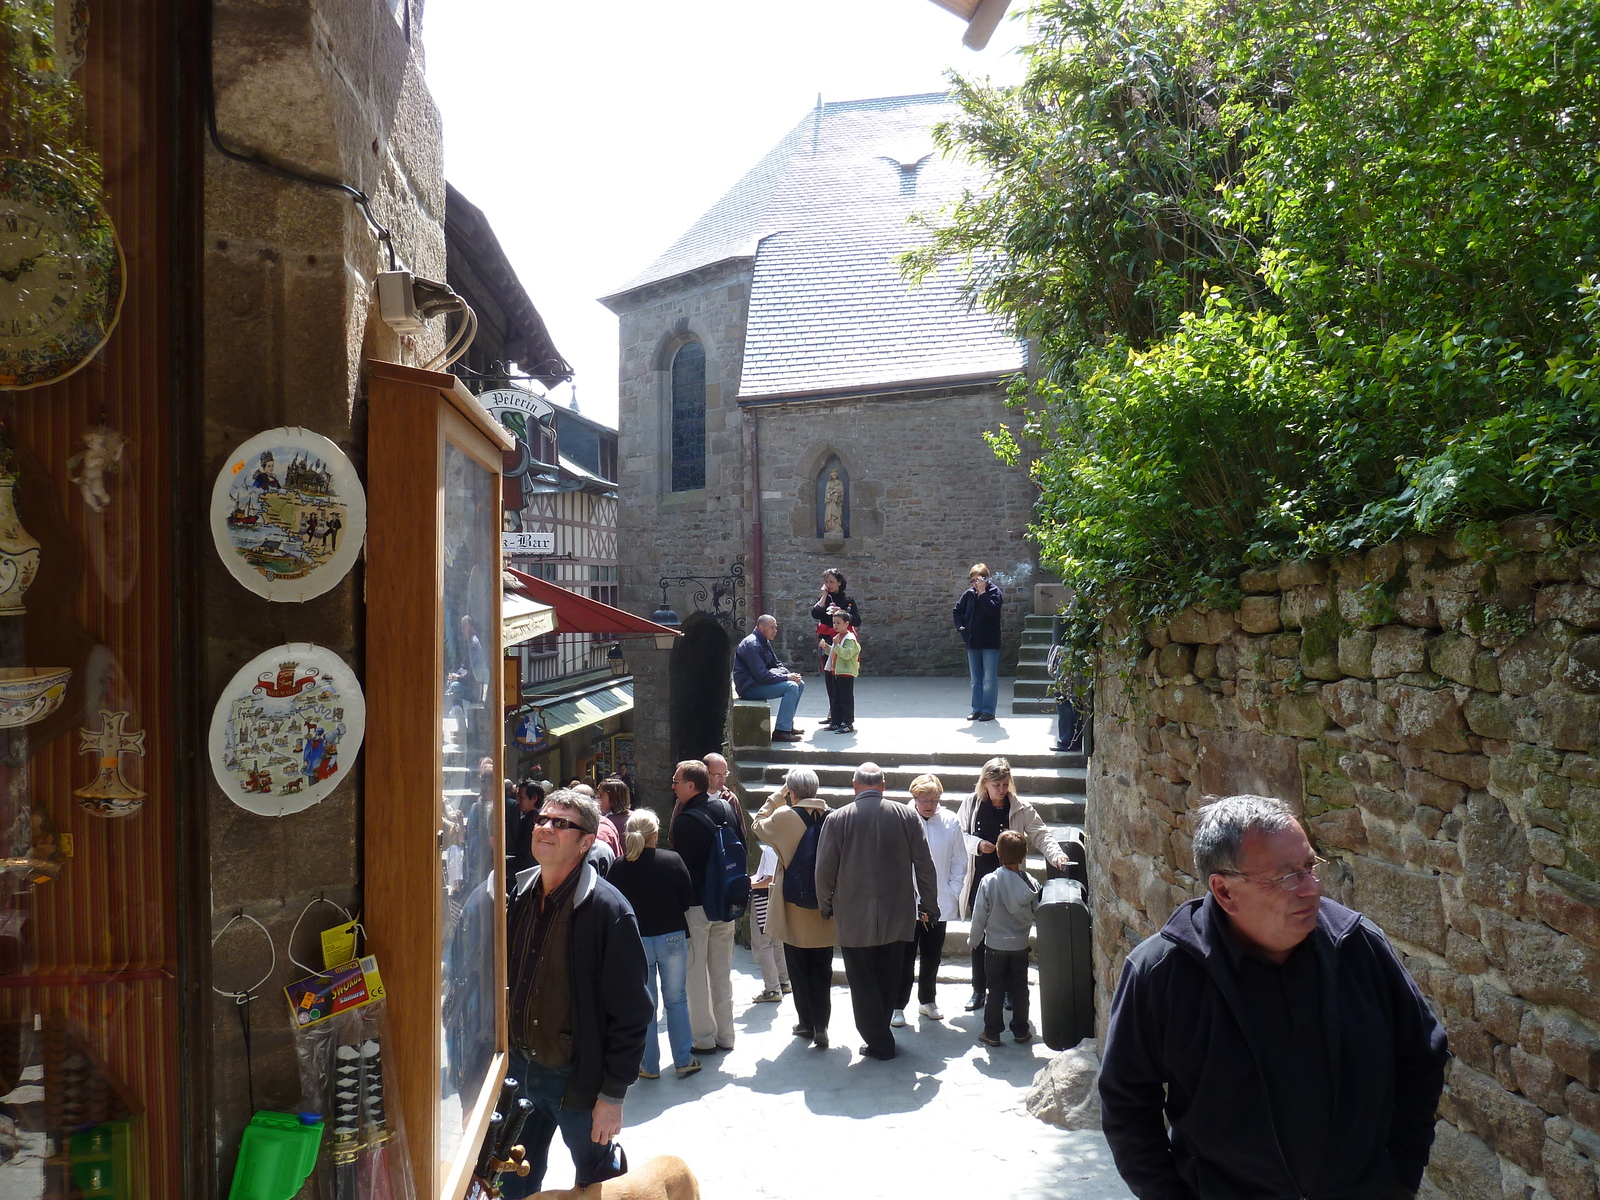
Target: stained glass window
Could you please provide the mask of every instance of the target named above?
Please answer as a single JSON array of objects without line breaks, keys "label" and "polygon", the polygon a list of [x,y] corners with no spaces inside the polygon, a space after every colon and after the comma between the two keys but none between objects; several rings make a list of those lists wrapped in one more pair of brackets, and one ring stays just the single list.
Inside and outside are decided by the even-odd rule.
[{"label": "stained glass window", "polygon": [[705,486],[705,428],[706,382],[704,349],[698,342],[691,342],[679,349],[672,362],[671,375],[672,416],[671,429],[671,487],[673,491],[700,489]]}]

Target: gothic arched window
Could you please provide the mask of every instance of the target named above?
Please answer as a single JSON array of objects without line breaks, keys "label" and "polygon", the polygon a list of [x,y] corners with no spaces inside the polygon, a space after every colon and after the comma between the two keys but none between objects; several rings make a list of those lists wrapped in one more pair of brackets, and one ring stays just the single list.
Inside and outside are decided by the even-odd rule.
[{"label": "gothic arched window", "polygon": [[704,348],[697,342],[689,342],[679,349],[673,359],[671,369],[671,491],[699,490],[705,486],[705,441],[706,377]]}]

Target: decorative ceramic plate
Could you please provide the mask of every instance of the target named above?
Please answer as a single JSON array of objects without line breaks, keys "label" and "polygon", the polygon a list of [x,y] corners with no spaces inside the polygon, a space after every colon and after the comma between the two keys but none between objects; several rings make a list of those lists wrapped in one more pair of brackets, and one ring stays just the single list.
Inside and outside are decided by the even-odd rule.
[{"label": "decorative ceramic plate", "polygon": [[210,521],[217,551],[235,578],[250,590],[273,601],[301,602],[325,593],[345,578],[359,554],[366,534],[366,496],[350,460],[330,439],[299,428],[278,428],[261,433],[239,446],[227,461],[214,484]]},{"label": "decorative ceramic plate", "polygon": [[77,371],[105,344],[117,322],[125,290],[125,266],[113,225],[98,199],[70,179],[33,161],[0,158],[0,315],[0,389],[23,390],[54,382]]},{"label": "decorative ceramic plate", "polygon": [[214,711],[210,729],[209,748],[214,776],[228,797],[243,808],[262,815],[283,816],[322,801],[344,779],[359,752],[364,737],[365,707],[363,692],[351,668],[332,650],[310,644],[285,644],[258,655],[238,671],[224,690]]}]

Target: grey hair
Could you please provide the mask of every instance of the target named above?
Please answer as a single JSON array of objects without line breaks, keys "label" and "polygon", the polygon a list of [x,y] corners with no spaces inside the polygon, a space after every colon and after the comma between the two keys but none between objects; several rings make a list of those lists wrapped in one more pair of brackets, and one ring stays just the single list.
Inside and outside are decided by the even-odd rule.
[{"label": "grey hair", "polygon": [[793,800],[801,800],[813,798],[817,795],[820,787],[818,775],[811,767],[797,766],[789,770],[785,778],[784,786]]},{"label": "grey hair", "polygon": [[558,789],[545,797],[545,804],[558,804],[573,810],[580,814],[578,822],[584,833],[592,835],[597,833],[601,815],[598,803],[594,798],[569,789]]},{"label": "grey hair", "polygon": [[863,762],[854,772],[852,778],[852,784],[860,784],[870,788],[882,789],[885,781],[884,770],[878,765],[871,762]]},{"label": "grey hair", "polygon": [[777,622],[776,617],[770,614],[763,614],[757,617],[755,624],[761,626],[770,623],[776,626]]},{"label": "grey hair", "polygon": [[1275,798],[1251,794],[1242,794],[1221,798],[1202,809],[1193,837],[1193,853],[1198,876],[1204,886],[1212,874],[1237,872],[1243,839],[1251,831],[1272,834],[1299,827],[1297,819],[1286,804]]}]

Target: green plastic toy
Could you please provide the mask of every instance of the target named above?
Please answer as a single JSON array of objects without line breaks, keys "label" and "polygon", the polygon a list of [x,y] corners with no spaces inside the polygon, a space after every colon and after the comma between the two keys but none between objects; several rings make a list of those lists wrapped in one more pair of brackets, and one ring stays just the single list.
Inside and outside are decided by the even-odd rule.
[{"label": "green plastic toy", "polygon": [[228,1200],[292,1200],[315,1166],[324,1128],[321,1116],[310,1113],[300,1114],[258,1111],[244,1132]]}]

